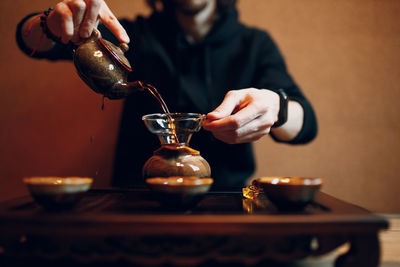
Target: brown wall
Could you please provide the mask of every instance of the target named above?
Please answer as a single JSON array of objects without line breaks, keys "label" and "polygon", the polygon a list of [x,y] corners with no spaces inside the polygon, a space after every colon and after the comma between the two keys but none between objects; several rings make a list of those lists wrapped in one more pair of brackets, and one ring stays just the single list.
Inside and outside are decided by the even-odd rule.
[{"label": "brown wall", "polygon": [[[275,143],[267,137],[255,143],[258,169],[254,177],[275,175],[296,176],[319,176],[327,179],[323,191],[378,212],[400,212],[399,178],[400,167],[398,163],[400,144],[398,139],[400,132],[398,100],[400,96],[400,25],[398,15],[400,11],[400,1],[394,0],[303,0],[240,0],[239,5],[242,22],[270,31],[280,47],[287,61],[289,70],[314,105],[319,121],[319,137],[309,145],[295,147]],[[119,120],[121,101],[106,101],[105,110],[101,110],[102,98],[89,90],[77,76],[71,62],[55,63],[33,60],[22,54],[16,47],[14,39],[14,26],[26,13],[43,10],[57,2],[48,0],[1,0],[0,5],[1,18],[0,69],[1,73],[0,108],[0,201],[28,193],[21,181],[21,177],[36,175],[74,175],[95,177],[95,187],[109,185],[113,154]],[[112,0],[110,6],[117,16],[133,17],[138,13],[148,13],[141,0]]]}]

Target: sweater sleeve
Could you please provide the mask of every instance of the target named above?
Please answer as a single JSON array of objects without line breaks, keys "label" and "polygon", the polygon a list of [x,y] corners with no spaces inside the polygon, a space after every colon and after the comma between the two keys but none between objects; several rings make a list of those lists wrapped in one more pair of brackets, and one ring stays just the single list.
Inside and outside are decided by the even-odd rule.
[{"label": "sweater sleeve", "polygon": [[272,133],[270,134],[273,139],[278,142],[283,142],[291,144],[304,144],[312,141],[316,137],[318,128],[315,112],[311,104],[302,92],[288,72],[284,59],[277,46],[270,36],[264,32],[261,40],[259,40],[259,52],[256,75],[255,76],[257,87],[273,90],[284,89],[288,95],[289,99],[298,102],[303,107],[304,113],[304,120],[302,129],[294,139],[290,141],[282,141],[276,138]]}]

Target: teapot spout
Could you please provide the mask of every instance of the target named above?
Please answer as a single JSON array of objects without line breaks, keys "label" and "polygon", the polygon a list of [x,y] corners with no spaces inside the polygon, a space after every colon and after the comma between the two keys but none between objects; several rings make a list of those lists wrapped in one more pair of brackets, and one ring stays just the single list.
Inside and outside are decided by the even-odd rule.
[{"label": "teapot spout", "polygon": [[131,93],[139,91],[143,91],[145,88],[145,84],[144,86],[143,82],[139,81],[133,81],[135,82],[131,82],[127,83],[127,87],[128,85],[130,92],[131,90]]},{"label": "teapot spout", "polygon": [[128,96],[129,95],[138,91],[143,91],[145,87],[141,81],[135,81],[133,82],[123,83],[119,83],[113,86],[112,90],[104,94],[107,98],[112,99],[120,99]]}]

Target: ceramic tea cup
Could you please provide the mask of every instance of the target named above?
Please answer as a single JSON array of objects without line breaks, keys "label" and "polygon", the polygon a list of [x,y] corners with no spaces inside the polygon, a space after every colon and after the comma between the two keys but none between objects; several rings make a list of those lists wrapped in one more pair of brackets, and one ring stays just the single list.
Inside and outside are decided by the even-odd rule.
[{"label": "ceramic tea cup", "polygon": [[313,202],[323,183],[323,178],[299,177],[261,177],[256,180],[256,182],[260,188],[262,188],[265,195],[279,210],[290,211],[296,211],[303,210],[309,203]]},{"label": "ceramic tea cup", "polygon": [[175,210],[187,209],[194,208],[208,191],[213,183],[213,178],[203,178],[188,176],[189,177],[179,176],[172,176],[170,177],[155,177],[146,179],[146,183],[153,192],[155,197],[160,203],[163,208]]},{"label": "ceramic tea cup", "polygon": [[78,202],[85,192],[89,190],[92,184],[93,180],[92,178],[82,177],[27,177],[23,179],[31,195],[37,203],[47,210],[63,210],[71,208]]}]

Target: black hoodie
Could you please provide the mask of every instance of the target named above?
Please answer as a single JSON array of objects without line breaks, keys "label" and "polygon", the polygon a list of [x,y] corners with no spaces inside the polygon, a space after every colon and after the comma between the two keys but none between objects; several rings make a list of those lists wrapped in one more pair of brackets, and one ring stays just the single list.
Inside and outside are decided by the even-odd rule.
[{"label": "black hoodie", "polygon": [[[155,13],[148,18],[138,17],[135,21],[121,20],[121,23],[131,37],[131,49],[125,54],[134,69],[129,80],[139,80],[154,85],[164,98],[171,112],[193,112],[206,114],[218,106],[229,90],[254,87],[276,90],[283,87],[290,98],[299,102],[304,108],[304,126],[298,136],[288,143],[295,144],[303,144],[312,140],[317,134],[317,123],[312,107],[288,73],[283,59],[276,45],[267,33],[258,29],[247,27],[239,22],[236,8],[230,8],[223,11],[209,33],[200,43],[190,44],[171,12]],[[115,160],[113,186],[143,186],[142,167],[145,162],[160,145],[157,137],[148,131],[141,119],[144,114],[162,112],[160,104],[151,94],[145,92],[132,94],[125,100]],[[216,186],[243,186],[245,180],[251,176],[255,168],[255,164],[251,143],[230,145],[215,139],[210,132],[203,130],[193,135],[189,145],[198,150],[209,163]],[[100,29],[105,39],[113,40],[113,37],[104,27]],[[36,56],[56,59],[55,52]]]},{"label": "black hoodie", "polygon": [[[156,13],[147,19],[139,17],[134,23],[124,20],[120,21],[132,38],[132,48],[127,54],[134,68],[131,79],[147,82],[157,87],[172,112],[195,112],[207,114],[221,103],[228,90],[253,87],[272,89],[284,88],[292,99],[297,100],[305,109],[305,120],[303,129],[297,137],[289,143],[296,144],[307,143],[316,136],[316,120],[311,106],[287,72],[283,59],[272,39],[267,33],[254,28],[249,28],[238,22],[237,9],[231,8],[222,13],[209,34],[199,43],[189,43],[174,16],[168,13]],[[160,104],[148,94],[135,94],[127,98],[124,108],[116,156],[114,181],[114,185],[138,185],[134,181],[141,176],[141,167],[159,145],[157,138],[146,130],[141,120],[141,116],[148,113],[161,112]],[[200,151],[201,155],[209,162],[216,185],[242,186],[245,180],[251,176],[255,168],[252,147],[250,143],[230,145],[217,140],[208,131],[203,130],[193,135],[190,146]]]}]

